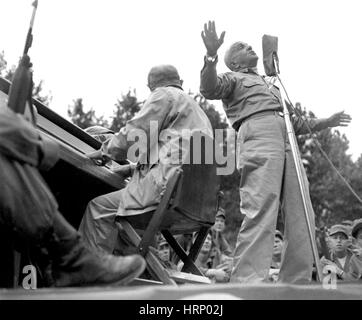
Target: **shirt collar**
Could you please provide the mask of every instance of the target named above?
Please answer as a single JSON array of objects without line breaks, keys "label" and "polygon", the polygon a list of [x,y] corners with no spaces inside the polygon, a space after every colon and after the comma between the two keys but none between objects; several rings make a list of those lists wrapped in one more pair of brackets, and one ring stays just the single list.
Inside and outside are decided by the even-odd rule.
[{"label": "shirt collar", "polygon": [[257,67],[252,67],[254,68],[244,68],[237,71],[244,73],[258,74],[258,70]]},{"label": "shirt collar", "polygon": [[180,89],[183,90],[182,86],[177,84],[170,84],[165,86],[170,87],[175,87]]}]

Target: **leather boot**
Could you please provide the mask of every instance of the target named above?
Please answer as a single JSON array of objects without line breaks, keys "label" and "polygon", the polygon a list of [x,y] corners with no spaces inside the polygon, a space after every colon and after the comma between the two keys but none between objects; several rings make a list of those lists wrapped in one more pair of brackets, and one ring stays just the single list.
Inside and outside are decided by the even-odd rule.
[{"label": "leather boot", "polygon": [[59,287],[74,286],[99,285],[113,284],[114,285],[125,285],[144,272],[146,265],[145,260],[139,255],[131,255],[124,257],[107,254],[100,251],[92,251],[86,247],[79,233],[65,220],[63,216],[57,213],[54,218],[54,234],[47,247],[49,253],[53,260],[52,273],[55,286]]},{"label": "leather boot", "polygon": [[114,285],[125,285],[142,274],[146,266],[144,259],[138,255],[132,255],[124,257],[111,255],[99,252],[91,252],[83,243],[79,235],[75,239],[59,242],[57,252],[59,253],[53,261],[52,274],[55,286],[60,287],[74,286],[97,285],[113,284]]}]

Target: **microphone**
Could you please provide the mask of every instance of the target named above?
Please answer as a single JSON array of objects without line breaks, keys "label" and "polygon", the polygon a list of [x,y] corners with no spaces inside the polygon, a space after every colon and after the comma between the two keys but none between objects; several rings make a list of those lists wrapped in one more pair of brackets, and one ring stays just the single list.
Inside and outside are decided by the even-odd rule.
[{"label": "microphone", "polygon": [[263,57],[263,61],[265,73],[268,76],[275,76],[280,73],[279,68],[279,61],[277,53],[278,51],[278,37],[273,36],[269,35],[263,35],[262,40]]}]

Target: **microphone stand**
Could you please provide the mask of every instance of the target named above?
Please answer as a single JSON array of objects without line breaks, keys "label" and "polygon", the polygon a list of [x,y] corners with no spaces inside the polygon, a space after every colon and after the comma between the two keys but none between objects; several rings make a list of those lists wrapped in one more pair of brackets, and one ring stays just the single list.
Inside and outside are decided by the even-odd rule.
[{"label": "microphone stand", "polygon": [[322,282],[323,277],[320,262],[316,241],[315,236],[315,228],[312,227],[312,220],[314,216],[312,205],[310,200],[308,196],[308,183],[305,174],[303,175],[304,168],[302,163],[300,154],[296,138],[293,127],[291,122],[290,117],[289,111],[285,103],[286,93],[284,92],[284,88],[278,75],[280,73],[279,69],[279,65],[277,56],[274,52],[273,57],[273,61],[276,72],[277,79],[281,85],[282,90],[280,90],[282,101],[284,117],[289,141],[291,146],[292,153],[297,175],[298,181],[303,203],[304,210],[308,231],[308,233],[311,245],[317,273],[317,281]]}]

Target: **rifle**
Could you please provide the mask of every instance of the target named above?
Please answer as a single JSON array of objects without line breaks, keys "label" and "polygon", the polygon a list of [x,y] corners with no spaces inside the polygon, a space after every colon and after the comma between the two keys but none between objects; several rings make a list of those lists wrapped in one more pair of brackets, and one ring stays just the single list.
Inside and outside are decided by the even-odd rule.
[{"label": "rifle", "polygon": [[37,10],[38,1],[37,0],[32,3],[33,11],[27,35],[24,49],[23,54],[20,60],[13,77],[9,92],[8,99],[8,107],[14,111],[15,113],[24,114],[27,102],[28,102],[32,118],[32,121],[35,126],[35,118],[34,111],[32,105],[32,94],[33,84],[32,69],[31,71],[32,64],[28,55],[28,51],[32,44],[33,37],[32,32],[36,10]]}]

